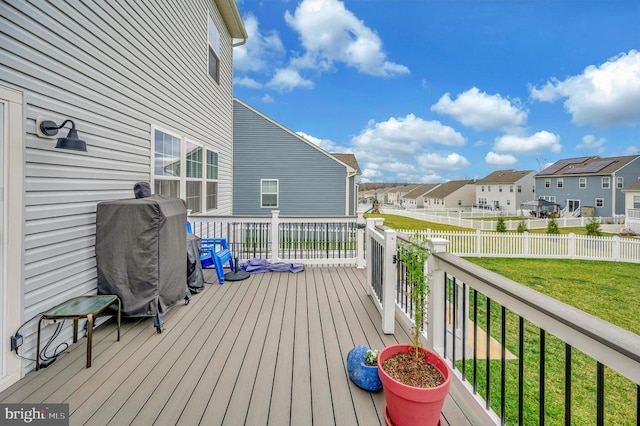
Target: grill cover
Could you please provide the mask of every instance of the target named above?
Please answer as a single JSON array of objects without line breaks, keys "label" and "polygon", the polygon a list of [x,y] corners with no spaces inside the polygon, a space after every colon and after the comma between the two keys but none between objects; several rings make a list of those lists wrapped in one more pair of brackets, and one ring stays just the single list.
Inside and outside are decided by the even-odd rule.
[{"label": "grill cover", "polygon": [[131,317],[160,316],[178,301],[188,296],[185,268],[187,259],[186,246],[186,226],[187,212],[184,203],[181,199],[153,195],[145,198],[100,202],[97,206],[96,231],[97,293],[102,294],[117,294],[122,302],[122,315]]}]

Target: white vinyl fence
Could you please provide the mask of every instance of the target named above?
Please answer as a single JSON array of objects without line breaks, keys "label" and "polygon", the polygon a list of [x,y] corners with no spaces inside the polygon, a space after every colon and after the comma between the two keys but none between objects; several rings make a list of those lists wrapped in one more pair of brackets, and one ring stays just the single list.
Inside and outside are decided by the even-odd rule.
[{"label": "white vinyl fence", "polygon": [[424,239],[442,238],[449,241],[448,252],[463,257],[509,257],[556,258],[598,260],[640,263],[640,239],[636,238],[587,236],[571,234],[557,235],[522,233],[524,234],[512,234],[492,232],[483,232],[479,230],[472,232],[436,231],[428,229],[420,231],[412,230],[403,230],[399,231],[411,235],[416,235]]}]

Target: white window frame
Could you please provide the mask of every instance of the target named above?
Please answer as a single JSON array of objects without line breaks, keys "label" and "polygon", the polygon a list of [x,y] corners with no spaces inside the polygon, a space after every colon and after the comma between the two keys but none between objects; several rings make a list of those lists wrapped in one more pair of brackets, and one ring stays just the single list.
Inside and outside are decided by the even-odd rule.
[{"label": "white window frame", "polygon": [[633,195],[633,209],[640,209],[640,195]]},{"label": "white window frame", "polygon": [[510,193],[513,193],[514,191],[514,186],[512,185],[510,185]]},{"label": "white window frame", "polygon": [[601,179],[601,188],[604,189],[610,189],[611,185],[611,181],[609,176],[603,176]]},{"label": "white window frame", "polygon": [[545,178],[544,184],[545,188],[550,188],[551,186],[551,179],[549,178]]},{"label": "white window frame", "polygon": [[[151,149],[152,153],[151,158],[151,184],[154,193],[158,191],[155,190],[156,181],[161,180],[178,181],[178,198],[187,199],[187,182],[197,181],[201,182],[200,211],[196,213],[204,213],[215,210],[215,209],[206,210],[207,184],[208,181],[206,175],[206,162],[207,160],[206,155],[207,151],[212,151],[218,153],[218,163],[220,158],[219,153],[205,144],[190,137],[187,137],[174,130],[170,130],[163,127],[151,125]],[[179,176],[172,176],[156,175],[156,170],[155,165],[156,159],[155,136],[156,132],[161,132],[176,138],[180,141],[180,172]],[[201,148],[203,153],[201,177],[187,177],[187,142]],[[219,191],[216,196],[216,210],[218,206]]]},{"label": "white window frame", "polygon": [[604,198],[595,198],[595,207],[600,208],[606,207],[604,205]]},{"label": "white window frame", "polygon": [[502,192],[503,191],[502,186],[503,185],[499,185],[499,187],[497,188],[499,188],[498,192]]},{"label": "white window frame", "polygon": [[617,178],[616,176],[616,188],[619,189],[623,189],[624,185],[624,179],[622,176],[618,176]]},{"label": "white window frame", "polygon": [[[260,207],[262,208],[275,209],[279,208],[279,190],[280,188],[279,183],[279,179],[260,179]],[[270,205],[266,206],[263,203],[263,195],[266,194],[273,194],[271,193],[263,193],[263,182],[272,182],[275,181],[276,183],[276,205],[274,206]]]},{"label": "white window frame", "polygon": [[557,183],[557,188],[562,188],[564,187],[564,183],[563,178],[557,178],[556,185]]},{"label": "white window frame", "polygon": [[580,177],[579,180],[579,186],[578,184],[579,189],[586,189],[587,187],[587,178],[585,177]]},{"label": "white window frame", "polygon": [[[205,187],[203,192],[205,197],[204,204],[205,211],[210,211],[218,209],[219,201],[219,163],[220,155],[218,151],[209,148],[205,148],[204,167],[205,182],[204,183]],[[209,209],[208,206],[207,201],[209,197],[209,193],[207,187],[209,183],[215,183],[216,188],[215,201],[215,206]],[[216,177],[209,176],[209,152],[216,153]]]},{"label": "white window frame", "polygon": [[[220,33],[218,29],[210,15],[208,15],[207,34],[207,73],[213,81],[214,80],[218,85],[220,80],[220,61],[221,57],[220,50],[220,39],[221,41]],[[215,75],[211,75],[211,69],[210,56],[212,53],[216,60],[215,68],[216,66]]]},{"label": "white window frame", "polygon": [[517,192],[520,193],[522,192],[522,185],[517,185]]}]

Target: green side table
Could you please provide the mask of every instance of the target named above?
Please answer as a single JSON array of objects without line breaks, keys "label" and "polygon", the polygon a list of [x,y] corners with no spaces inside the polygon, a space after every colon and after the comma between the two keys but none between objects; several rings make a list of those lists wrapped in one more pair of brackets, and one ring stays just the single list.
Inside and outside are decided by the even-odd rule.
[{"label": "green side table", "polygon": [[94,317],[101,313],[113,305],[117,304],[118,308],[117,315],[117,341],[120,341],[121,309],[121,302],[117,295],[94,295],[92,296],[79,296],[66,301],[54,307],[43,313],[38,323],[36,362],[36,372],[40,367],[39,359],[41,327],[42,321],[46,320],[73,319],[74,323],[73,332],[73,343],[77,343],[78,325],[78,319],[87,318],[87,351],[86,368],[91,367],[92,337]]}]

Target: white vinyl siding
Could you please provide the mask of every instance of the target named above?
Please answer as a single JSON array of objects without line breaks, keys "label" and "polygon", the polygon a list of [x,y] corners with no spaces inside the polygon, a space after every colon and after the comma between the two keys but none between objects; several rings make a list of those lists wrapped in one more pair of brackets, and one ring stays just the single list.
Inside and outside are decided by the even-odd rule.
[{"label": "white vinyl siding", "polygon": [[[100,201],[133,198],[133,186],[137,181],[153,182],[155,169],[152,125],[179,130],[219,152],[219,205],[216,214],[231,215],[232,132],[233,124],[232,95],[232,41],[214,2],[207,0],[184,2],[161,0],[149,2],[85,2],[55,1],[17,2],[0,7],[3,33],[12,37],[3,37],[0,73],[4,84],[24,92],[24,229],[23,318],[27,319],[71,297],[96,292],[95,234],[96,206]],[[87,152],[55,150],[55,139],[39,138],[35,132],[37,116],[60,123],[66,119],[73,119],[80,138],[87,142]],[[203,47],[206,43],[208,14],[220,30],[219,85],[208,76]],[[35,339],[32,326],[25,335],[24,355],[34,358]],[[162,173],[161,192],[177,192],[176,180]],[[24,362],[25,368],[30,369],[34,365]],[[43,339],[49,335],[49,326]]]}]

